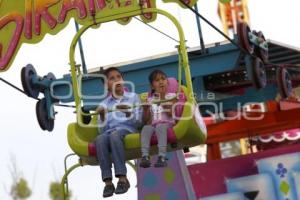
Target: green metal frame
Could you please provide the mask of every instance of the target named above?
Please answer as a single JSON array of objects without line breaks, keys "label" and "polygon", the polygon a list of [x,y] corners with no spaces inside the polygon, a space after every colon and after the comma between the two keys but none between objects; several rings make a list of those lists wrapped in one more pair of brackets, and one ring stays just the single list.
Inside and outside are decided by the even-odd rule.
[{"label": "green metal frame", "polygon": [[[77,168],[83,165],[80,162],[76,164],[71,167],[67,170],[66,171],[61,181],[61,196],[63,200],[65,200],[67,195],[66,194],[66,189],[68,190],[67,178],[70,173]],[[67,185],[65,188],[65,184]],[[68,191],[67,192],[68,194]]]},{"label": "green metal frame", "polygon": [[[67,159],[72,156],[73,156],[77,155],[74,153],[70,153],[72,154],[68,154],[66,157],[65,155],[64,164],[65,173],[67,173],[67,169],[68,171],[67,166]],[[66,195],[64,196],[68,196],[69,192],[68,180],[66,176],[65,182],[64,180],[64,183],[66,187],[65,186],[66,191]]]},{"label": "green metal frame", "polygon": [[[193,97],[193,90],[187,52],[186,50],[185,39],[182,27],[176,18],[167,12],[166,11],[154,8],[147,9],[143,9],[115,15],[106,17],[99,19],[95,19],[95,21],[91,23],[80,28],[74,37],[71,44],[69,52],[69,56],[71,68],[71,72],[75,103],[76,105],[76,111],[77,115],[82,112],[81,109],[81,98],[80,100],[77,78],[82,73],[75,61],[75,51],[76,45],[79,39],[84,32],[89,28],[102,23],[112,21],[119,19],[141,15],[144,13],[155,13],[163,15],[172,21],[178,31],[180,41],[178,46],[179,62],[179,68],[178,75],[179,85],[181,85],[182,78],[181,75],[181,67],[183,67],[185,75],[187,89],[189,94]],[[67,178],[70,173],[77,168],[85,164],[80,162],[67,169],[65,169],[65,173],[61,181],[61,186],[62,198],[65,199],[66,197],[66,189],[68,189]],[[135,166],[129,162],[127,163],[136,170]],[[77,117],[77,121],[82,118]]]},{"label": "green metal frame", "polygon": [[[97,19],[93,22],[80,28],[74,37],[71,44],[69,52],[69,57],[71,68],[71,72],[74,96],[76,107],[76,111],[77,115],[82,113],[81,108],[81,100],[79,94],[77,78],[81,73],[80,69],[77,66],[75,60],[75,48],[78,41],[82,34],[89,28],[102,23],[113,21],[119,19],[141,15],[144,13],[155,13],[160,14],[166,17],[171,20],[177,29],[179,36],[179,48],[178,46],[179,61],[180,65],[184,68],[186,83],[189,95],[193,96],[193,89],[192,84],[189,64],[188,57],[186,49],[184,33],[182,28],[180,24],[176,18],[166,11],[155,8],[149,8],[147,9],[143,9],[129,12],[115,15]],[[182,79],[180,70],[179,69],[178,80],[181,82]],[[81,119],[81,116],[79,115],[76,120]]]},{"label": "green metal frame", "polygon": [[[61,198],[64,200],[68,197],[69,193],[68,176],[70,173],[76,169],[81,166],[83,167],[86,164],[80,160],[79,159],[79,163],[75,164],[68,169],[67,170],[66,163],[66,159],[71,156],[75,155],[77,154],[68,154],[65,158],[64,162],[65,168],[65,173],[63,177],[62,178],[60,186],[61,188]],[[137,173],[137,169],[135,165],[129,161],[125,162],[131,167],[132,167],[135,172]]]}]

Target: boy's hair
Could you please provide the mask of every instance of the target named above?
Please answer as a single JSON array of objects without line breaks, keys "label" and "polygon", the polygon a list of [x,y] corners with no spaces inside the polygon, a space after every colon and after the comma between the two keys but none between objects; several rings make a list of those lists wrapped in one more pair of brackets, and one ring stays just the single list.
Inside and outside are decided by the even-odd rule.
[{"label": "boy's hair", "polygon": [[168,76],[162,71],[158,69],[157,69],[153,71],[152,71],[148,77],[148,79],[151,85],[152,85],[152,83],[157,76],[158,75],[160,74],[166,77]]},{"label": "boy's hair", "polygon": [[116,71],[120,73],[123,78],[123,75],[121,71],[116,67],[111,67],[106,69],[105,69],[103,73],[107,78],[108,76],[108,74],[112,71]]},{"label": "boy's hair", "polygon": [[[111,67],[106,69],[102,72],[101,73],[107,78],[109,73],[112,71],[116,71],[121,74],[121,75],[123,79],[123,73],[116,67]],[[103,83],[105,82],[103,81],[105,80],[101,79]]]}]

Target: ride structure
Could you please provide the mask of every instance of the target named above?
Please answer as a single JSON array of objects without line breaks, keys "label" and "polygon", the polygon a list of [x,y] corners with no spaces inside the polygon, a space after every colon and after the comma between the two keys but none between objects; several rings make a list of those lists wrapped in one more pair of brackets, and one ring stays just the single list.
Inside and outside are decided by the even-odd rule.
[{"label": "ride structure", "polygon": [[237,27],[239,22],[244,22],[248,24],[250,23],[249,16],[248,6],[247,4],[248,0],[232,0],[228,2],[219,2],[218,5],[218,13],[220,17],[223,27],[224,33],[229,36],[229,33],[237,33]]},{"label": "ride structure", "polygon": [[[112,13],[108,13],[102,12],[99,14],[91,12],[92,19],[84,23],[82,28],[79,29],[72,42],[70,49],[70,54],[71,76],[62,81],[60,80],[56,82],[55,76],[51,73],[43,77],[39,77],[32,65],[28,65],[22,69],[21,75],[22,85],[25,92],[28,96],[36,99],[41,91],[44,93],[45,98],[39,100],[36,106],[36,111],[39,124],[43,130],[52,131],[54,126],[54,113],[53,104],[62,101],[66,102],[70,100],[75,102],[75,108],[77,116],[77,123],[70,124],[68,128],[68,141],[72,150],[80,157],[80,166],[86,164],[92,165],[98,163],[95,157],[95,151],[93,141],[98,133],[97,116],[98,113],[88,113],[96,108],[101,100],[105,95],[98,95],[94,93],[91,98],[91,90],[98,87],[97,91],[101,91],[101,86],[99,77],[87,74],[87,69],[83,65],[82,71],[76,63],[74,59],[75,47],[80,37],[88,28],[97,26],[99,24],[111,21],[118,21],[122,24],[128,23],[131,18],[138,15],[148,22],[155,19],[156,14],[161,14],[168,18],[174,24],[177,29],[179,37],[178,54],[178,82],[177,91],[178,97],[181,93],[185,99],[181,118],[185,118],[185,120],[180,120],[170,132],[173,137],[169,149],[173,151],[179,149],[186,148],[204,143],[206,138],[206,129],[198,110],[194,96],[185,43],[184,33],[179,23],[172,15],[165,11],[154,8],[148,8],[150,2],[134,2],[124,2],[126,7],[128,3],[133,5],[130,8],[122,8]],[[125,138],[126,158],[127,160],[135,159],[140,157],[140,143],[139,134],[131,134]],[[69,5],[64,3],[59,17],[63,16],[68,8],[77,8],[80,13],[80,17],[84,16],[83,7],[78,2],[74,2]],[[66,178],[69,173],[79,166],[79,163],[67,170],[62,182],[63,192]],[[182,86],[182,70],[186,76],[184,78],[186,87]],[[89,123],[84,119],[89,118]],[[146,95],[141,95],[142,99]],[[88,10],[92,11],[91,6]],[[57,31],[53,28],[52,32]],[[85,96],[86,92],[90,95]],[[192,4],[194,2],[187,2]]]},{"label": "ride structure", "polygon": [[[94,151],[91,149],[98,130],[97,119],[98,113],[84,113],[84,98],[79,93],[82,89],[79,89],[80,81],[84,81],[83,76],[90,76],[81,72],[76,66],[74,58],[75,46],[81,34],[96,23],[102,23],[109,21],[125,18],[142,14],[142,11],[136,11],[131,13],[130,12],[123,15],[115,16],[105,19],[97,20],[89,25],[82,27],[75,36],[72,42],[70,50],[70,54],[71,72],[73,87],[77,116],[77,124],[70,124],[68,130],[68,140],[71,147],[79,156],[92,156]],[[144,9],[143,12],[149,12],[162,14],[171,20],[178,30],[180,40],[180,44],[178,48],[179,62],[178,80],[181,80],[181,68],[183,69],[185,76],[186,84],[186,88],[181,86],[181,81],[179,81],[178,87],[178,91],[183,91],[183,93],[187,99],[181,116],[186,119],[194,113],[196,102],[194,98],[186,49],[184,42],[185,41],[182,29],[176,19],[166,12],[158,9]],[[173,134],[175,134],[175,139],[170,148],[179,149],[186,147],[198,145],[205,142],[206,135],[205,125],[200,128],[195,121],[195,117],[190,117],[190,120],[180,120],[173,129]],[[126,157],[128,160],[135,159],[140,157],[140,134],[131,134],[125,137],[125,141]],[[87,126],[84,125],[83,116],[90,116],[93,115],[97,115],[91,120],[92,125],[87,124]],[[87,102],[89,106],[94,105],[96,108],[99,104],[99,98],[96,98],[94,102]],[[89,143],[84,143],[83,136],[88,138]],[[141,94],[141,98],[147,96],[147,91],[145,95]]]},{"label": "ride structure", "polygon": [[[86,110],[82,93],[80,94],[84,86],[78,86],[84,84],[83,81],[88,79],[92,79],[98,76],[93,75],[91,77],[87,74],[81,72],[76,66],[74,58],[75,47],[78,40],[83,33],[90,27],[98,23],[102,23],[109,21],[140,15],[144,12],[155,13],[162,14],[171,20],[178,30],[180,41],[178,48],[179,61],[178,68],[178,86],[175,86],[178,92],[181,91],[186,98],[185,104],[183,109],[181,118],[185,118],[184,120],[180,120],[171,130],[171,136],[168,135],[169,146],[168,150],[174,151],[174,150],[196,146],[205,142],[206,134],[206,129],[203,123],[200,114],[196,111],[195,113],[196,103],[193,93],[193,89],[191,80],[183,30],[177,20],[173,16],[166,12],[158,9],[145,9],[141,11],[141,10],[113,16],[110,18],[97,20],[90,24],[81,28],[77,33],[72,42],[70,50],[70,55],[71,73],[77,116],[77,123],[70,124],[68,128],[68,141],[71,148],[80,158],[80,164],[84,165],[88,164],[93,165],[97,164],[97,160],[95,156],[95,148],[93,142],[98,133],[97,117],[98,113],[87,113]],[[126,159],[129,160],[140,158],[140,134],[136,133],[127,135],[124,140]],[[66,182],[67,175],[80,165],[76,164],[68,170],[62,181],[62,188],[65,189],[64,185]],[[181,86],[181,69],[183,69],[185,75],[186,87]],[[91,105],[98,106],[99,104],[99,98],[95,98],[93,103],[90,101],[85,104],[91,107]],[[86,116],[93,116],[89,123],[85,123],[84,118]],[[141,95],[141,98],[147,97],[147,92]],[[153,149],[157,151],[156,147],[151,149]],[[168,83],[172,83],[170,79]]]}]

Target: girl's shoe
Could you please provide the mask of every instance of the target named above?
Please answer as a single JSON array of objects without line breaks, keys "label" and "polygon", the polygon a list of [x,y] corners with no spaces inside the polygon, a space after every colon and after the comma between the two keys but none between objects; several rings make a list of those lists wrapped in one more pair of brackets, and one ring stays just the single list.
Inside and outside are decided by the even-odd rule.
[{"label": "girl's shoe", "polygon": [[165,157],[163,156],[158,156],[158,159],[154,166],[155,167],[166,167],[168,165]]},{"label": "girl's shoe", "polygon": [[149,168],[151,166],[150,157],[148,156],[143,156],[140,162],[139,166],[145,168]]}]

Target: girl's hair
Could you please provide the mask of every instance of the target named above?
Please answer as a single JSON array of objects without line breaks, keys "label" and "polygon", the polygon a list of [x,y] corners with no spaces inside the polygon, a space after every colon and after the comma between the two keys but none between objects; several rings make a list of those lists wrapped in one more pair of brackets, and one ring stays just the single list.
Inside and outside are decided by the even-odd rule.
[{"label": "girl's hair", "polygon": [[162,71],[158,69],[157,69],[153,71],[152,71],[149,76],[148,79],[151,85],[152,85],[152,83],[157,76],[160,75],[162,75],[166,77],[168,76]]}]

